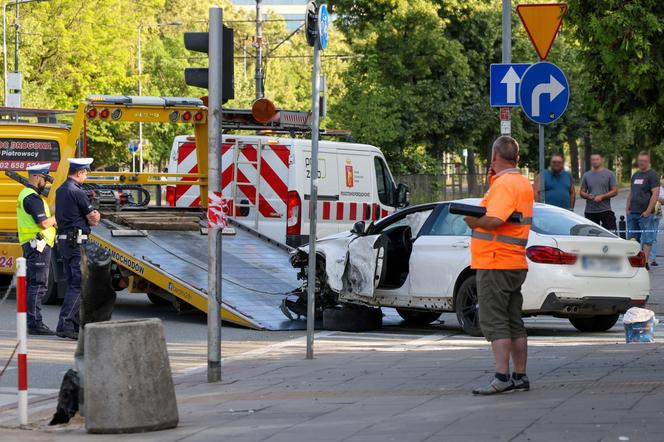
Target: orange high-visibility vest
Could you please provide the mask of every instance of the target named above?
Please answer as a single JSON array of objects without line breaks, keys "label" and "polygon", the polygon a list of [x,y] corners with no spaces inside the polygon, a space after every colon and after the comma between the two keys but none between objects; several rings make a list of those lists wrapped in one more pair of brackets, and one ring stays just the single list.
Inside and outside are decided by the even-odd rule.
[{"label": "orange high-visibility vest", "polygon": [[492,230],[478,228],[473,230],[471,241],[471,269],[492,269],[515,270],[528,268],[525,252],[532,221],[534,198],[532,186],[527,177],[523,176],[517,168],[505,170],[491,178],[491,184],[489,190],[480,204],[487,209],[486,216],[495,217],[505,221],[513,212],[518,211],[523,215],[523,220],[520,224],[506,223]]}]

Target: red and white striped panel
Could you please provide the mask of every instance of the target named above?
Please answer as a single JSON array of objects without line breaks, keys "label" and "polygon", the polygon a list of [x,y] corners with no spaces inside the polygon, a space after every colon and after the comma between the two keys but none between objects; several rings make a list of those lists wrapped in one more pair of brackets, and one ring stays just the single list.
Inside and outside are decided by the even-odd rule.
[{"label": "red and white striped panel", "polygon": [[[282,218],[286,216],[290,151],[288,147],[283,145],[264,145],[262,149],[260,191],[258,198],[258,208],[262,218]],[[256,204],[257,164],[252,164],[258,159],[255,145],[246,145],[240,151],[238,160],[237,183],[237,201],[246,200],[252,204]],[[233,206],[232,201],[234,170],[234,144],[227,143],[222,145],[222,194],[228,202],[229,215],[233,216]],[[195,146],[182,145],[179,150],[178,161],[178,171],[197,174],[198,170]],[[190,207],[196,207],[200,204],[199,190],[198,186],[177,185],[176,190],[176,206],[182,206],[185,201],[191,201]],[[240,210],[237,210],[235,216],[240,216]],[[177,201],[184,197],[188,197],[181,200],[180,205]],[[192,180],[183,177],[183,181]]]},{"label": "red and white striped panel", "polygon": [[[318,220],[325,222],[349,223],[357,221],[375,221],[384,217],[395,211],[395,209],[390,207],[384,206],[378,203],[355,202],[343,201],[317,201],[317,208]],[[303,209],[303,220],[308,220],[309,216],[309,201],[305,201]]]}]

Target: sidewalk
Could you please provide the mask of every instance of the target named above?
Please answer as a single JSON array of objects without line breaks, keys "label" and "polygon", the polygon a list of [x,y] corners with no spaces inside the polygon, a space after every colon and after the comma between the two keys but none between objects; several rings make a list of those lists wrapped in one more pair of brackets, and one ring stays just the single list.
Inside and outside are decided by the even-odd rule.
[{"label": "sidewalk", "polygon": [[[529,372],[533,385],[533,391],[490,397],[472,397],[470,390],[489,381],[492,374],[491,354],[485,342],[447,331],[421,337],[403,344],[379,346],[372,351],[362,341],[368,338],[364,335],[350,335],[332,334],[321,337],[316,344],[321,350],[314,361],[303,360],[304,349],[299,346],[288,351],[260,354],[224,366],[224,383],[207,385],[203,371],[180,379],[176,388],[180,413],[180,425],[176,429],[146,434],[97,436],[85,434],[81,418],[77,418],[73,424],[56,428],[44,426],[53,409],[46,410],[30,431],[2,428],[0,440],[25,441],[79,440],[184,441],[355,441],[510,441],[564,440],[569,441],[664,441],[664,372],[660,368],[664,354],[664,344],[626,345],[619,329],[609,334],[582,335],[572,332],[543,332],[531,340]],[[664,334],[664,327],[657,327],[660,335]]]}]

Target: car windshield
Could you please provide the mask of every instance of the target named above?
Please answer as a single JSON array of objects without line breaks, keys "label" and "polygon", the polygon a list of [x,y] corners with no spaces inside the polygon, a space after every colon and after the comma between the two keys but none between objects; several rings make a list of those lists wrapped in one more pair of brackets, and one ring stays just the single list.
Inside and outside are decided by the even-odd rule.
[{"label": "car windshield", "polygon": [[566,236],[580,236],[603,237],[616,237],[611,232],[591,222],[573,214],[554,209],[543,207],[535,207],[533,219],[532,230],[537,233],[549,235]]}]

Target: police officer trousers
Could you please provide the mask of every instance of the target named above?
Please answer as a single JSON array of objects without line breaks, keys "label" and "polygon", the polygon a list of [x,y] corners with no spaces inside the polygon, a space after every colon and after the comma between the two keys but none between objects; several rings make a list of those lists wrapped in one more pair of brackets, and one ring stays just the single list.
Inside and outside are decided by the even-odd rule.
[{"label": "police officer trousers", "polygon": [[49,270],[51,254],[51,248],[47,245],[41,253],[27,243],[22,245],[23,255],[26,260],[27,266],[26,272],[27,294],[27,327],[31,329],[42,327],[42,316],[41,312],[42,300],[47,291]]},{"label": "police officer trousers", "polygon": [[59,319],[56,330],[57,332],[70,331],[79,332],[80,316],[79,312],[81,300],[81,281],[82,277],[80,265],[81,259],[81,246],[77,244],[71,244],[65,239],[58,239],[57,245],[59,254],[63,261],[68,284],[63,303],[60,312]]}]

